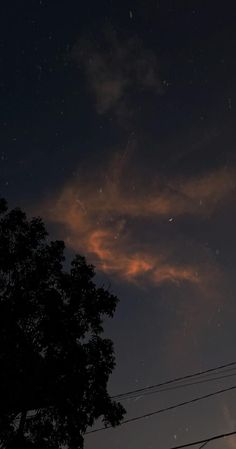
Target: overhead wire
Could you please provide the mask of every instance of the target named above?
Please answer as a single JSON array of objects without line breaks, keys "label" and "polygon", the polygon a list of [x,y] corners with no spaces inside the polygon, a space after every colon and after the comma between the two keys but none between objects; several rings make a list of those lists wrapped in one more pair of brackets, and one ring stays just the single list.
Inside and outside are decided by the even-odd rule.
[{"label": "overhead wire", "polygon": [[[226,392],[231,391],[236,389],[236,385],[230,387],[215,391],[216,392],[209,393],[205,395],[196,397],[190,400],[181,402],[161,409],[131,418],[124,420],[120,423],[120,426],[133,422],[153,416],[159,414],[175,409],[179,408],[183,406],[191,404],[217,395],[222,394]],[[90,434],[106,430],[113,427],[114,426],[110,425],[108,426],[102,427],[92,430],[85,432],[85,434]],[[204,442],[207,440],[204,440],[199,443]]]},{"label": "overhead wire", "polygon": [[207,441],[203,443],[198,449],[203,449],[203,447],[204,447],[210,442]]},{"label": "overhead wire", "polygon": [[[145,397],[145,396],[157,394],[163,392],[171,391],[201,384],[206,383],[212,382],[229,378],[234,377],[236,376],[236,371],[235,373],[214,377],[209,378],[195,381],[195,382],[188,383],[184,383],[179,385],[171,386],[155,390],[144,391],[143,393],[128,395],[120,398],[121,401],[133,399],[141,397]],[[111,397],[115,399],[117,398],[115,397]]]},{"label": "overhead wire", "polygon": [[232,432],[215,435],[211,437],[196,441],[195,441],[185,444],[171,447],[170,449],[183,449],[189,447],[198,445],[203,443],[204,444],[197,449],[200,449],[210,442],[225,438],[227,438],[231,436],[236,435],[236,431],[232,431]]},{"label": "overhead wire", "polygon": [[159,383],[155,384],[145,387],[129,391],[115,395],[112,396],[112,399],[119,399],[125,396],[135,393],[139,393],[150,390],[154,388],[157,388],[175,383],[186,380],[192,378],[201,376],[215,371],[234,366],[236,366],[236,361],[234,361],[229,363],[220,365],[216,367],[190,374],[178,377]]}]

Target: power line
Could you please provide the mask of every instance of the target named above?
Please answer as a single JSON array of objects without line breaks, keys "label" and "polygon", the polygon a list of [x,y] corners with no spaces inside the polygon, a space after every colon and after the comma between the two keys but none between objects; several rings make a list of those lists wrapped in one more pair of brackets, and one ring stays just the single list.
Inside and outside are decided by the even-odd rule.
[{"label": "power line", "polygon": [[[232,432],[226,433],[218,435],[202,440],[195,441],[187,444],[175,446],[170,448],[171,449],[181,449],[197,445],[202,443],[205,445],[212,441],[228,437],[236,434],[236,430]],[[200,446],[200,448],[198,449],[200,449],[204,446]]]},{"label": "power line", "polygon": [[195,373],[186,375],[172,379],[156,384],[142,388],[133,390],[127,392],[112,396],[113,399],[118,399],[125,396],[129,395],[133,393],[139,393],[150,390],[154,388],[162,387],[163,386],[182,381],[188,379],[203,375],[209,373],[222,369],[235,365],[236,365],[236,361],[229,363],[212,368],[203,371],[199,371]]},{"label": "power line", "polygon": [[[205,383],[212,382],[218,380],[222,380],[226,378],[235,377],[236,373],[232,373],[234,374],[228,374],[223,376],[219,376],[206,379],[199,380],[194,382],[181,384],[179,385],[171,386],[163,388],[153,391],[145,391],[140,395],[143,396],[151,395],[163,392],[176,390],[179,389],[197,385]],[[135,394],[131,395],[132,394],[128,395],[121,398],[119,399],[121,400],[125,400],[134,399],[141,396],[139,395],[141,394]]]},{"label": "power line", "polygon": [[204,447],[208,444],[208,441],[207,441],[201,445],[198,449],[202,449]]},{"label": "power line", "polygon": [[[120,426],[143,419],[172,410],[193,403],[224,393],[236,389],[236,385],[233,386],[224,389],[218,390],[212,393],[197,397],[190,400],[178,403],[158,410],[149,413],[124,420],[120,423]],[[113,427],[112,425],[108,425],[110,426],[103,427],[93,430],[87,432],[84,434],[88,434],[95,433],[101,431],[106,430]],[[204,442],[207,440],[204,440],[199,443]]]}]

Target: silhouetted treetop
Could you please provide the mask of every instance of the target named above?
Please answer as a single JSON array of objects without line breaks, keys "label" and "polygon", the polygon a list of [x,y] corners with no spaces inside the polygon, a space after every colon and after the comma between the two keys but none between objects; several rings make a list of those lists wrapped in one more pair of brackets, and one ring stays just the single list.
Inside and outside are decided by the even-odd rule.
[{"label": "silhouetted treetop", "polygon": [[64,242],[58,241],[50,242],[43,221],[39,218],[27,219],[26,214],[19,209],[8,211],[6,201],[1,198],[0,203],[0,395],[0,441],[3,448],[28,447],[44,449],[61,448],[66,445],[72,449],[83,448],[83,435],[88,427],[101,417],[105,424],[118,425],[124,414],[124,408],[118,403],[112,401],[107,391],[107,383],[115,363],[112,341],[103,337],[103,320],[105,316],[113,317],[119,299],[103,287],[97,287],[93,280],[95,274],[93,266],[87,264],[85,258],[79,255],[74,258],[68,271],[64,268]]}]

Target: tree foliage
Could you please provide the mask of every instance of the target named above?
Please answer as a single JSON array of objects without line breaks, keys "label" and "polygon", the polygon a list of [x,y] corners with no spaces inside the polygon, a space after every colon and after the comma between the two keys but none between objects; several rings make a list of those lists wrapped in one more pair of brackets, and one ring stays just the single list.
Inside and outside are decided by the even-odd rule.
[{"label": "tree foliage", "polygon": [[113,402],[107,391],[107,382],[115,364],[113,345],[111,341],[103,337],[103,316],[113,317],[118,298],[102,287],[97,287],[93,281],[95,267],[87,264],[84,257],[77,255],[72,262],[69,270],[64,270],[64,243],[60,241],[50,242],[44,225],[40,218],[27,219],[26,214],[19,209],[8,211],[5,200],[0,200],[0,394],[0,437],[1,447],[12,448],[26,448],[55,449],[65,447],[72,449],[83,448],[83,434],[98,418],[102,418],[104,424],[118,425],[124,414],[124,408],[119,403]]}]

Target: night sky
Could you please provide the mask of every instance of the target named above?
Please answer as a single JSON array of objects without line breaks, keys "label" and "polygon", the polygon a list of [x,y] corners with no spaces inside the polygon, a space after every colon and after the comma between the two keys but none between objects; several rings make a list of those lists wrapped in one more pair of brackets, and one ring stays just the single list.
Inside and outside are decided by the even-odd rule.
[{"label": "night sky", "polygon": [[[234,1],[204,0],[131,0],[124,2],[113,0],[56,0],[10,0],[0,5],[0,130],[0,191],[11,207],[20,206],[30,215],[42,215],[53,239],[65,239],[69,257],[76,252],[86,255],[88,261],[96,266],[98,284],[103,283],[119,296],[120,302],[114,319],[106,323],[106,333],[114,341],[117,363],[109,385],[110,394],[115,394],[157,383],[161,381],[236,360],[236,237],[235,189],[236,185],[236,6]],[[230,392],[218,397],[112,430],[88,435],[85,440],[85,449],[149,449],[164,448],[236,429],[236,393]],[[177,391],[141,397],[125,403],[128,418],[145,413],[225,387],[236,384],[236,377],[192,387]],[[206,447],[236,449],[236,437]]]}]

